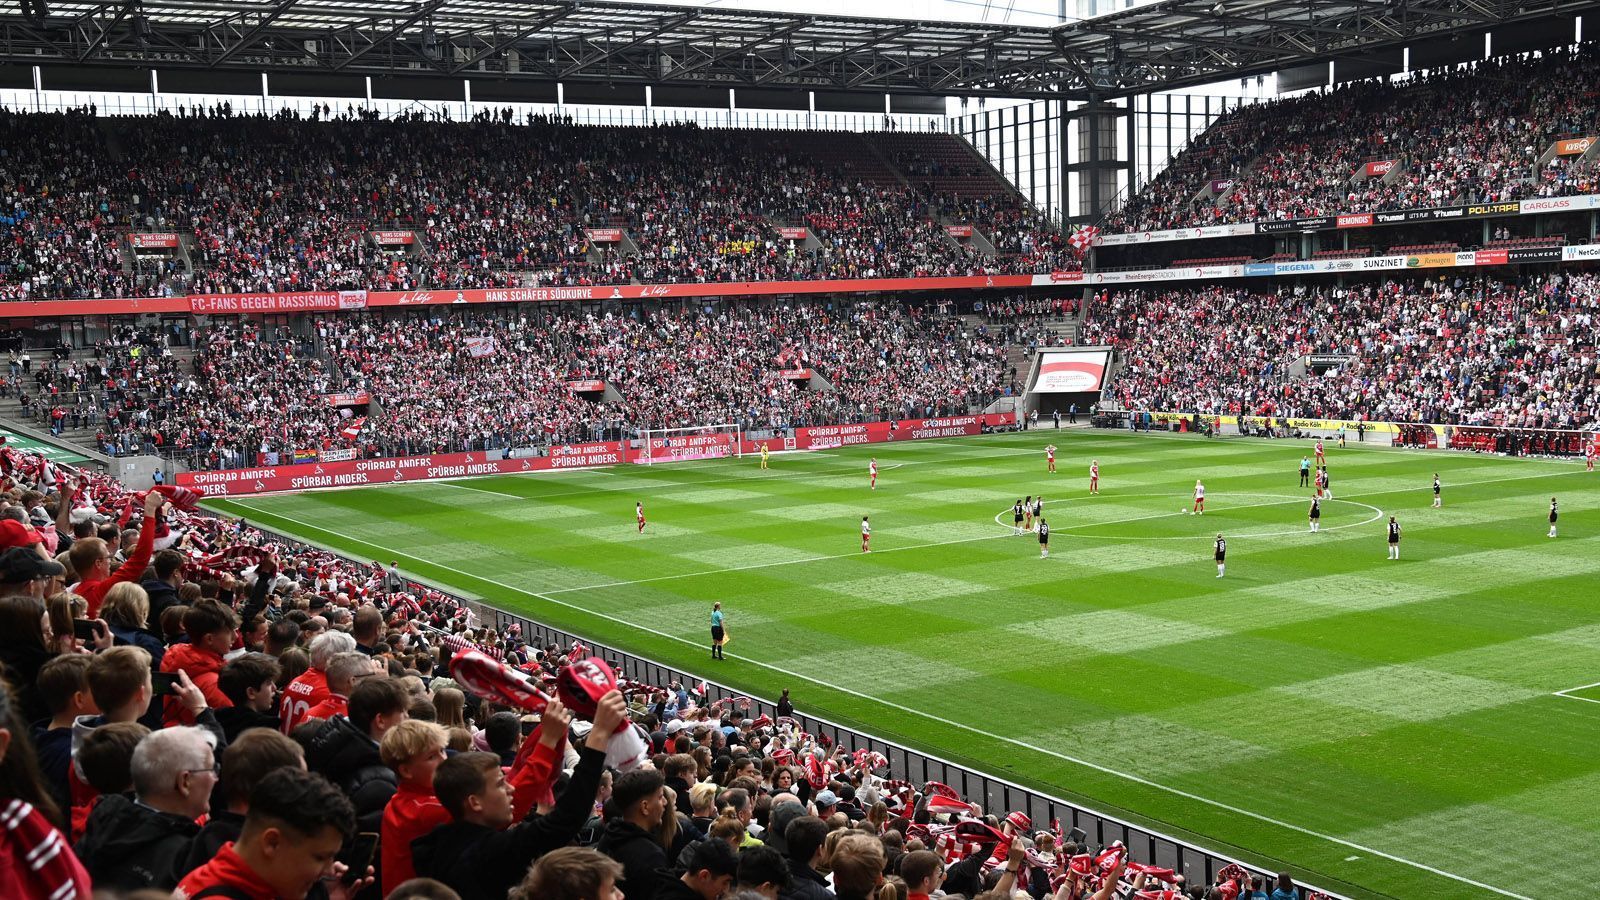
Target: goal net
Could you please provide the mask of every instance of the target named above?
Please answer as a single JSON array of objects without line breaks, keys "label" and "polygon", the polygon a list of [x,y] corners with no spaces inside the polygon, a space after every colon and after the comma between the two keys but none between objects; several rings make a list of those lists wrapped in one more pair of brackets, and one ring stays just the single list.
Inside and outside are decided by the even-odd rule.
[{"label": "goal net", "polygon": [[664,462],[741,457],[741,428],[734,423],[675,428],[645,429],[640,431],[640,451],[635,461],[648,465]]}]

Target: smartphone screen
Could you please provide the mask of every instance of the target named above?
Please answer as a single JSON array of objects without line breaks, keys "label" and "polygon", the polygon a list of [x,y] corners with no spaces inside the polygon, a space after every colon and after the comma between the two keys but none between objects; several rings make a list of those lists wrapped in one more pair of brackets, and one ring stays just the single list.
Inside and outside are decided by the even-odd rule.
[{"label": "smartphone screen", "polygon": [[96,634],[96,630],[93,622],[89,620],[79,619],[73,620],[73,628],[75,637],[84,641],[94,641]]},{"label": "smartphone screen", "polygon": [[337,859],[348,867],[343,877],[344,883],[352,883],[366,876],[366,869],[371,865],[379,840],[378,833],[364,832],[358,834],[344,845]]},{"label": "smartphone screen", "polygon": [[175,685],[179,684],[179,676],[175,673],[153,672],[151,676],[152,682],[152,691],[155,696],[165,696],[171,694]]}]

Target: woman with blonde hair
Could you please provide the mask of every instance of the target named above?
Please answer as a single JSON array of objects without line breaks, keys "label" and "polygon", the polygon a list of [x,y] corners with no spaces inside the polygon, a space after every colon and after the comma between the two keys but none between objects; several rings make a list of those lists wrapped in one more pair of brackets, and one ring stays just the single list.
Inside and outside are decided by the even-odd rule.
[{"label": "woman with blonde hair", "polygon": [[836,828],[831,825],[823,845],[821,857],[815,867],[816,871],[823,874],[831,873],[831,863],[833,855],[839,843],[849,831],[844,828]]},{"label": "woman with blonde hair", "polygon": [[745,826],[731,807],[725,807],[722,811],[720,816],[715,820],[708,831],[708,838],[725,841],[737,853],[746,838],[747,831]]},{"label": "woman with blonde hair", "polygon": [[692,822],[698,830],[708,833],[716,818],[716,808],[715,801],[718,790],[717,786],[708,782],[700,782],[691,786],[689,793],[692,811]]},{"label": "woman with blonde hair", "polygon": [[[655,837],[664,849],[668,851],[668,859],[676,857],[672,851],[678,835],[678,823],[676,815],[664,814],[656,829]],[[665,795],[665,810],[670,813],[675,811],[676,805],[676,791],[670,786],[663,788]]]},{"label": "woman with blonde hair", "polygon": [[467,728],[464,714],[465,702],[464,693],[456,688],[443,687],[433,691],[433,701],[436,711],[438,724],[447,728]]},{"label": "woman with blonde hair", "polygon": [[76,624],[82,611],[86,611],[86,602],[76,595],[63,591],[50,596],[46,602],[46,612],[42,626],[48,643],[53,653],[90,653],[110,648],[114,642],[114,638],[102,619],[91,620],[93,638],[81,639],[76,635]]},{"label": "woman with blonde hair", "polygon": [[132,582],[122,582],[115,585],[106,593],[102,608],[102,614],[117,643],[141,647],[151,653],[153,670],[158,670],[165,650],[161,641],[148,631],[149,601],[148,593],[140,584]]},{"label": "woman with blonde hair", "polygon": [[868,811],[866,817],[866,822],[874,834],[882,834],[886,829],[889,819],[888,808],[884,802],[880,801],[874,803]]},{"label": "woman with blonde hair", "polygon": [[278,659],[281,671],[278,681],[278,686],[281,691],[296,678],[310,668],[310,656],[304,649],[297,647],[289,647],[279,654]]}]

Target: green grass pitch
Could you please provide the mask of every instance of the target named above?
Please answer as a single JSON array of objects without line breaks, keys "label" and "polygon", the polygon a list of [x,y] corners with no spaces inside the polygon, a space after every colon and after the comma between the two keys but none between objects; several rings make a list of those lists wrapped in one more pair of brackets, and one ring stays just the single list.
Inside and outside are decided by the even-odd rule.
[{"label": "green grass pitch", "polygon": [[[1600,851],[1600,707],[1598,690],[1554,693],[1600,682],[1600,476],[1573,462],[1329,446],[1332,493],[1320,534],[1307,534],[1307,489],[1298,488],[1298,461],[1310,443],[1048,431],[777,456],[764,473],[755,458],[427,483],[215,502],[209,505],[367,559],[398,559],[405,571],[524,614],[768,697],[789,686],[800,708],[1010,778],[1360,897],[1582,897]],[[1041,561],[1036,538],[1009,534],[1012,501],[1044,492],[1053,554]],[[706,647],[711,600],[728,610],[729,660],[713,663]],[[1387,561],[1384,524],[1392,513],[1404,526],[1403,559]],[[1196,477],[1205,479],[1210,507],[1203,518],[1185,514]],[[1227,577],[1216,579],[1211,540],[1219,530],[1229,538]],[[1561,498],[1560,537],[1546,537],[1550,496]],[[859,553],[859,520],[871,515],[874,553]],[[1101,462],[1101,495],[1087,496],[1089,459]],[[1444,508],[1430,509],[1432,472],[1444,479]],[[867,490],[867,459],[875,454],[883,471],[876,491]],[[1059,474],[1046,475],[1043,446],[1059,446]],[[635,534],[634,501],[643,500],[651,525]]]}]

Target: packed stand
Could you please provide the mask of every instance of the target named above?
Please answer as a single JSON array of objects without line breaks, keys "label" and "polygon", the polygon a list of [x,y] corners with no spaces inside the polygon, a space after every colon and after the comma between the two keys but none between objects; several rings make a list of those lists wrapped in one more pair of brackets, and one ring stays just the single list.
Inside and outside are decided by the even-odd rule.
[{"label": "packed stand", "polygon": [[[771,715],[756,715],[743,697],[710,703],[707,687],[630,682],[583,646],[530,646],[514,624],[501,631],[479,626],[467,608],[379,564],[359,565],[197,512],[193,492],[171,487],[133,493],[107,478],[0,446],[0,671],[0,804],[7,827],[0,834],[0,895],[86,899],[92,891],[260,898],[357,897],[575,900],[721,898],[743,889],[768,898],[885,898],[903,893],[998,898],[1193,897],[1264,889],[1264,879],[1230,864],[1208,886],[1133,859],[1123,845],[1092,846],[1085,835],[1005,809],[989,814],[944,784],[894,781],[883,756],[805,733],[786,691]],[[1283,897],[1302,898],[1287,876],[1278,876]]]},{"label": "packed stand", "polygon": [[180,360],[172,351],[172,335],[132,329],[97,345],[93,359],[35,360],[25,373],[17,363],[0,393],[16,398],[21,417],[47,420],[55,434],[71,428],[82,430],[76,437],[109,456],[185,453],[206,469],[253,465],[263,453],[342,446],[338,432],[348,424],[326,398],[334,388],[334,378],[311,344],[281,329],[265,336],[258,327],[221,326],[181,335],[195,350],[192,360]]},{"label": "packed stand", "polygon": [[[1132,409],[1228,414],[1547,429],[1590,429],[1600,422],[1600,380],[1593,329],[1600,314],[1600,275],[1558,272],[1517,282],[1447,277],[1314,289],[1303,286],[1267,294],[1222,287],[1107,292],[1091,300],[1079,343],[1115,345],[1121,364],[1106,393]],[[1308,354],[1349,356],[1348,362],[1318,374],[1296,368]]]},{"label": "packed stand", "polygon": [[[709,130],[683,125],[634,128],[580,126],[540,117],[481,116],[470,122],[425,121],[418,115],[383,121],[353,109],[336,115],[326,106],[308,120],[293,114],[241,116],[224,107],[100,121],[89,109],[53,114],[0,113],[0,135],[13,150],[0,160],[0,185],[7,193],[0,218],[0,300],[160,295],[180,288],[193,293],[283,292],[343,289],[412,290],[646,282],[701,282],[1023,273],[1078,266],[1050,222],[1021,210],[1006,217],[999,255],[977,254],[944,235],[921,192],[862,182],[842,162],[809,157],[778,132]],[[124,237],[129,230],[178,233],[195,270],[176,280],[158,260],[150,274],[123,275]],[[813,253],[780,238],[776,227],[812,221],[823,246]],[[372,232],[410,231],[419,241],[412,249],[379,247]],[[590,228],[622,228],[637,250],[588,239]],[[989,199],[1007,207],[1021,202],[1013,195]]]},{"label": "packed stand", "polygon": [[[1363,81],[1286,100],[1246,106],[1222,117],[1109,220],[1113,231],[1135,231],[1503,201],[1586,192],[1595,184],[1589,163],[1570,164],[1557,157],[1541,167],[1540,159],[1558,139],[1600,136],[1600,113],[1586,98],[1600,87],[1600,56],[1586,46],[1576,53],[1555,49],[1536,59],[1503,58],[1398,81]],[[1394,174],[1355,178],[1367,162],[1393,162]],[[1216,198],[1198,197],[1210,181],[1224,187]]]},{"label": "packed stand", "polygon": [[[865,302],[843,305],[808,304],[735,306],[717,314],[683,308],[625,315],[564,313],[522,314],[476,309],[408,319],[345,314],[314,320],[315,339],[221,325],[189,337],[197,351],[192,364],[177,360],[162,340],[103,349],[101,360],[40,361],[5,385],[29,409],[73,425],[93,424],[95,447],[111,455],[155,453],[182,454],[200,468],[234,468],[337,448],[371,456],[525,447],[632,438],[642,429],[729,422],[750,430],[965,414],[1017,389],[1011,350],[1038,342],[1038,327],[970,328],[960,317],[917,305]],[[344,415],[326,399],[333,393],[369,393],[371,405],[363,415]],[[570,383],[600,380],[613,392],[591,400]],[[827,381],[829,390],[781,373],[808,369]]]},{"label": "packed stand", "polygon": [[[552,444],[634,436],[641,429],[730,421],[752,430],[968,412],[1012,388],[1003,336],[965,331],[960,319],[894,303],[860,303],[832,309],[814,304],[738,308],[721,313],[655,311],[637,316],[549,314],[532,318],[465,312],[420,322],[344,316],[320,320],[318,326],[348,389],[369,390],[386,412],[374,428],[372,453],[424,440],[440,450]],[[601,380],[619,396],[591,402],[575,394],[569,383]],[[776,373],[813,368],[833,389],[816,392]],[[491,354],[473,357],[468,338],[490,339]]]},{"label": "packed stand", "polygon": [[124,231],[135,223],[115,200],[120,174],[105,154],[96,152],[104,139],[90,114],[39,115],[0,111],[0,203],[0,300],[52,297],[121,296],[158,293],[155,281],[125,273],[120,242]]}]

